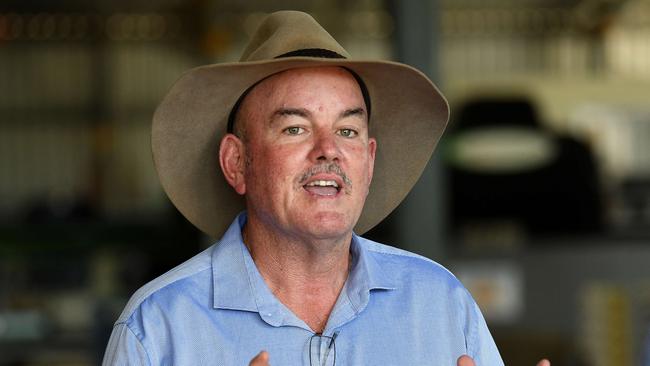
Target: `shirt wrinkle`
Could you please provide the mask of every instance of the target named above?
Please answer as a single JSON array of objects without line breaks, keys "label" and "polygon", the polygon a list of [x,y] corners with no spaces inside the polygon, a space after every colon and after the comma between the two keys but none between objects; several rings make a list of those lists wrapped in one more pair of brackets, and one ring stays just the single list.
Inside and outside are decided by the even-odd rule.
[{"label": "shirt wrinkle", "polygon": [[125,326],[127,330],[133,334],[136,338],[140,346],[147,358],[148,364],[151,365],[152,363],[151,358],[147,349],[142,342],[142,336],[141,334],[139,335],[135,333],[135,332],[128,324],[124,323]]}]

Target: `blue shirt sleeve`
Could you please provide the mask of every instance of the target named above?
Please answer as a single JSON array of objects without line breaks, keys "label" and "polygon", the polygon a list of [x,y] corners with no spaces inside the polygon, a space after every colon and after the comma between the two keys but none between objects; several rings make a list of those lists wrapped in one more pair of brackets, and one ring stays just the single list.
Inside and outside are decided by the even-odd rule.
[{"label": "blue shirt sleeve", "polygon": [[468,355],[473,358],[477,366],[500,366],[504,365],[498,350],[480,310],[474,301],[472,299],[472,309],[473,315],[472,328],[467,339],[467,347]]},{"label": "blue shirt sleeve", "polygon": [[117,323],[114,327],[103,359],[102,366],[133,365],[151,365],[148,354],[139,339],[129,327],[124,323]]}]

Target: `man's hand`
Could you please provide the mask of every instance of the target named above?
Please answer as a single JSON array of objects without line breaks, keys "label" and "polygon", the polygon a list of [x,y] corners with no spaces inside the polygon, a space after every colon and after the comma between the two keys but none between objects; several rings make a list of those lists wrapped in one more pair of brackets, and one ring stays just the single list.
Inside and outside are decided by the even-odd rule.
[{"label": "man's hand", "polygon": [[[457,366],[476,366],[476,365],[472,358],[466,355],[462,355],[457,361]],[[542,360],[538,362],[536,366],[551,366],[550,361],[546,360],[547,359],[542,359]]]},{"label": "man's hand", "polygon": [[253,358],[249,364],[249,366],[270,366],[268,362],[269,360],[269,356],[268,352],[264,351],[261,351],[258,355]]}]

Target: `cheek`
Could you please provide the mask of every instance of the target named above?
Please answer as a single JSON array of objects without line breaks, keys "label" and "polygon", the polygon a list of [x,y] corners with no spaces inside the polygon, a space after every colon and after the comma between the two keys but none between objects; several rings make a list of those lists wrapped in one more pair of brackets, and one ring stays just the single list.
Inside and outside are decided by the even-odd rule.
[{"label": "cheek", "polygon": [[371,158],[368,152],[368,148],[361,146],[356,146],[350,150],[351,161],[353,162],[354,169],[354,173],[359,181],[367,184],[370,180],[369,173],[370,166],[372,163]]},{"label": "cheek", "polygon": [[295,162],[297,154],[293,151],[283,148],[275,148],[273,149],[259,150],[253,157],[252,164],[256,172],[260,173],[257,178],[270,183],[275,182],[277,184],[269,184],[269,189],[276,189],[281,182],[291,181],[296,173],[296,167],[299,165]]}]

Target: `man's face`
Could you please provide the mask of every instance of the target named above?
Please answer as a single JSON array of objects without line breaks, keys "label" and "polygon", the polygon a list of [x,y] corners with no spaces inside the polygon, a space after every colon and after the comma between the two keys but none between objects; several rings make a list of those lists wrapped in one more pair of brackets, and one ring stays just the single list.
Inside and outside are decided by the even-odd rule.
[{"label": "man's face", "polygon": [[268,227],[285,235],[315,239],[335,238],[350,234],[360,215],[367,195],[373,172],[376,142],[368,136],[368,124],[366,107],[359,86],[350,73],[341,68],[323,67],[288,70],[270,77],[253,88],[241,105],[239,123],[244,123],[246,163],[244,169],[245,196],[250,218],[259,220]]}]

